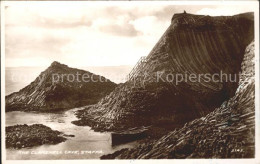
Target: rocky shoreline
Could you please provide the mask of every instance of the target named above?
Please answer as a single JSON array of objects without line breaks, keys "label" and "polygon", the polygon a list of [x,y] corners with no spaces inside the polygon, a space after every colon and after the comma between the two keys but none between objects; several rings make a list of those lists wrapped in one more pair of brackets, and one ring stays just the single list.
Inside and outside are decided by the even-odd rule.
[{"label": "rocky shoreline", "polygon": [[205,116],[187,123],[180,129],[177,129],[171,132],[157,140],[141,144],[135,148],[129,149],[124,149],[114,152],[114,153],[101,156],[101,159],[166,159],[203,158],[254,158],[255,154],[255,106],[254,102],[255,96],[254,63],[254,41],[246,49],[243,62],[241,67],[242,71],[242,76],[240,77],[239,86],[234,97],[225,102],[219,107],[209,114]]},{"label": "rocky shoreline", "polygon": [[[55,112],[62,111],[68,109],[74,108],[97,103],[100,99],[112,91],[117,85],[104,77],[87,71],[69,67],[66,65],[55,61],[45,70],[32,82],[28,85],[19,91],[6,96],[6,112],[15,111],[30,111],[51,112]],[[93,81],[87,80],[89,81],[85,82],[81,79],[83,75],[93,78]],[[72,75],[75,77],[79,78],[79,80],[69,80],[67,75]],[[62,75],[66,75],[63,79]]]},{"label": "rocky shoreline", "polygon": [[[78,72],[92,76],[97,80],[99,76],[83,70],[75,69],[59,63],[55,62],[48,68],[32,83],[18,92],[6,96],[6,112],[15,110],[26,111],[53,112],[83,106],[81,110],[76,111],[77,120],[70,122],[78,126],[89,126],[95,131],[103,132],[108,131],[113,132],[124,131],[123,135],[129,135],[128,129],[142,126],[149,127],[146,138],[139,140],[138,145],[132,148],[127,148],[99,157],[103,159],[173,159],[196,158],[255,158],[255,74],[254,33],[254,13],[246,13],[227,17],[223,16],[215,17],[189,14],[185,13],[175,14],[172,18],[171,24],[158,42],[143,62],[138,62],[125,83],[117,85],[110,81],[106,83],[90,83],[86,84],[82,82],[72,83],[68,80],[54,83],[51,74],[72,74],[77,75]],[[25,125],[6,126],[6,148],[18,149],[46,144],[56,144],[66,141],[68,137],[74,137],[74,135],[67,135],[41,124]],[[239,76],[239,79],[222,80],[221,76],[208,81],[204,78],[195,82],[191,80],[184,80],[177,84],[173,80],[163,81],[170,75],[214,75],[220,72],[229,75]],[[157,77],[158,72],[162,76],[158,81]]]},{"label": "rocky shoreline", "polygon": [[[93,130],[96,132],[108,132],[106,131],[113,132],[120,131],[128,129],[128,128],[145,126],[149,126],[149,129],[147,133],[147,137],[145,139],[139,140],[139,143],[144,143],[149,142],[152,140],[158,139],[169,132],[177,128],[181,128],[183,124],[172,124],[173,120],[167,119],[168,120],[164,120],[166,118],[161,118],[162,120],[158,120],[157,119],[157,124],[155,124],[151,125],[151,121],[150,123],[149,120],[143,120],[143,122],[137,122],[133,121],[132,123],[125,120],[125,122],[121,122],[121,124],[117,124],[117,126],[112,126],[108,129],[103,127],[107,127],[106,123],[101,122],[100,124],[95,124],[95,123],[90,116],[90,118],[86,117],[85,116],[85,111],[92,107],[92,105],[90,105],[81,110],[76,111],[75,115],[78,119],[71,122],[73,124],[79,126],[89,126]],[[135,118],[131,119],[134,120],[134,119]]]},{"label": "rocky shoreline", "polygon": [[[237,76],[241,69],[241,65],[245,48],[253,39],[253,13],[246,13],[228,17],[214,17],[181,13],[175,14],[169,27],[158,42],[146,57],[144,61],[138,62],[127,82],[119,85],[111,92],[97,103],[77,113],[79,120],[72,123],[82,126],[89,126],[98,131],[109,131],[122,130],[133,127],[168,124],[166,126],[179,126],[198,118],[205,116],[221,105],[225,101],[233,97],[238,86],[238,79],[234,82],[216,79],[207,81],[204,77],[201,80],[198,76],[196,82],[187,79],[178,84],[174,80],[164,80],[170,75],[181,75],[188,76],[193,75],[208,74],[213,75],[222,72],[228,75]],[[161,77],[158,79],[158,73]]]},{"label": "rocky shoreline", "polygon": [[66,135],[58,131],[54,130],[51,129],[51,128],[41,124],[37,124],[29,125],[26,124],[22,125],[18,125],[10,126],[6,127],[6,148],[12,148],[19,149],[29,147],[37,146],[45,144],[57,144],[63,142],[67,140],[65,137],[70,136],[68,137],[73,137],[73,135]]}]

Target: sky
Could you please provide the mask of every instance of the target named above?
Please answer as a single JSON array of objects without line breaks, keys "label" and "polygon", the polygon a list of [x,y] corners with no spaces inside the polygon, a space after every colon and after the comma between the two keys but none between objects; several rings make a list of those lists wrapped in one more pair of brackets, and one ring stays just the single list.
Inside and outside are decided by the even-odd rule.
[{"label": "sky", "polygon": [[171,18],[174,13],[179,13],[185,10],[189,13],[215,16],[218,15],[232,15],[245,12],[253,11],[253,5],[209,5],[205,6],[199,5],[174,5],[150,3],[122,3],[118,4],[112,3],[96,3],[82,2],[78,1],[70,4],[60,2],[50,3],[45,2],[37,3],[28,3],[25,5],[7,5],[5,9],[5,63],[6,67],[32,66],[48,66],[55,60],[73,67],[96,66],[107,66],[134,65],[141,56],[146,56],[151,50],[170,24]]}]

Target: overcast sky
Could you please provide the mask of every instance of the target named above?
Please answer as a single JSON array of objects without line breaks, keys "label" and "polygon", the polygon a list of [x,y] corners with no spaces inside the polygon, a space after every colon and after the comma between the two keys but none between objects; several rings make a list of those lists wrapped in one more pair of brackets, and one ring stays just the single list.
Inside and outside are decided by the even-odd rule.
[{"label": "overcast sky", "polygon": [[31,4],[20,6],[12,5],[5,8],[5,47],[6,66],[49,66],[51,62],[55,60],[73,67],[96,66],[134,65],[141,56],[146,56],[170,24],[171,17],[175,13],[183,12],[184,9],[189,13],[211,15],[232,15],[244,12],[253,11],[252,6],[247,6],[243,5],[237,6],[191,6],[169,5],[146,3],[136,5],[136,3],[129,3],[120,5],[116,5],[96,3],[76,2],[70,5],[59,2],[50,4]]}]

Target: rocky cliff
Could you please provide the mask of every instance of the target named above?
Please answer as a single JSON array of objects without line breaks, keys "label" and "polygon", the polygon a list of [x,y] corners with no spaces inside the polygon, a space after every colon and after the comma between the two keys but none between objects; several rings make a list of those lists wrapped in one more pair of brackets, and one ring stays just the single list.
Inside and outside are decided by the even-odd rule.
[{"label": "rocky cliff", "polygon": [[[182,125],[186,122],[205,115],[221,105],[225,101],[231,97],[233,97],[238,86],[238,78],[234,80],[241,69],[241,64],[246,46],[254,39],[254,18],[253,13],[248,13],[231,16],[224,16],[214,17],[181,13],[183,14],[175,14],[169,27],[147,57],[138,64],[131,73],[127,82],[119,86],[107,96],[103,98],[96,104],[78,112],[77,116],[80,120],[73,122],[78,125],[89,125],[97,130],[115,130],[142,125],[151,125],[165,127],[172,129]],[[204,76],[199,79],[197,75],[209,75],[220,74],[224,74],[231,75],[233,80],[221,80],[221,76],[217,76],[215,79],[208,79]],[[195,81],[184,77],[196,76]],[[183,80],[176,79],[177,76],[183,77]]]},{"label": "rocky cliff", "polygon": [[242,73],[239,80],[239,85],[233,97],[226,101],[219,107],[204,117],[199,118],[185,124],[182,128],[174,130],[161,138],[155,141],[140,145],[133,149],[123,149],[113,154],[102,156],[103,159],[119,158],[134,159],[143,159],[151,158],[155,159],[162,158],[235,158],[254,158],[255,154],[255,78],[254,74],[255,70],[254,67],[255,63],[254,42],[252,42],[246,49],[243,62],[241,66],[242,70]]},{"label": "rocky cliff", "polygon": [[104,77],[86,71],[68,67],[67,65],[61,64],[57,62],[53,62],[50,67],[49,67],[43,72],[30,84],[24,88],[19,91],[6,96],[6,111],[20,110],[21,111],[28,111],[32,110],[37,111],[53,111],[65,109],[87,105],[96,103],[103,97],[113,90],[117,85]]}]

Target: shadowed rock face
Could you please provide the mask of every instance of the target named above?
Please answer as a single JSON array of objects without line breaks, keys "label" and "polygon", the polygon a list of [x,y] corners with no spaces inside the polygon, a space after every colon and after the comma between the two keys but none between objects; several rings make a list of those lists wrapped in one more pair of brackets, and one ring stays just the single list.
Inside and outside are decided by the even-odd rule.
[{"label": "shadowed rock face", "polygon": [[[116,86],[116,84],[101,76],[93,74],[89,72],[82,70],[71,68],[63,64],[57,62],[53,62],[50,67],[49,67],[43,72],[30,84],[18,92],[6,96],[6,111],[11,111],[15,110],[28,111],[32,110],[37,111],[53,111],[65,109],[87,105],[96,103],[104,96],[113,90]],[[83,81],[83,74],[85,78]]]},{"label": "shadowed rock face", "polygon": [[98,130],[112,130],[141,125],[163,125],[164,128],[168,125],[173,128],[195,118],[203,116],[212,111],[227,99],[233,96],[238,85],[238,82],[223,81],[218,77],[214,80],[208,80],[203,77],[199,81],[193,82],[190,80],[182,81],[177,84],[176,80],[172,81],[167,80],[167,76],[170,74],[174,75],[179,74],[185,76],[204,74],[212,75],[216,73],[231,74],[234,80],[234,75],[237,75],[241,69],[241,64],[245,48],[253,39],[254,28],[253,13],[239,14],[241,15],[215,17],[186,14],[175,14],[172,19],[172,23],[147,57],[145,62],[135,70],[133,76],[125,83],[119,86],[107,96],[102,99],[96,104],[82,111],[78,112],[79,121],[73,123],[80,125],[89,125]]},{"label": "shadowed rock face", "polygon": [[205,116],[187,123],[181,128],[179,130],[175,130],[155,141],[137,146],[139,147],[131,149],[123,149],[112,154],[102,156],[103,159],[117,158],[134,159],[145,159],[152,158],[150,159],[169,158],[254,158],[255,154],[255,73],[255,67],[254,69],[255,62],[254,41],[246,49],[243,62],[241,66],[242,70],[242,75],[239,80],[239,85],[233,97],[226,101],[212,112]]}]

